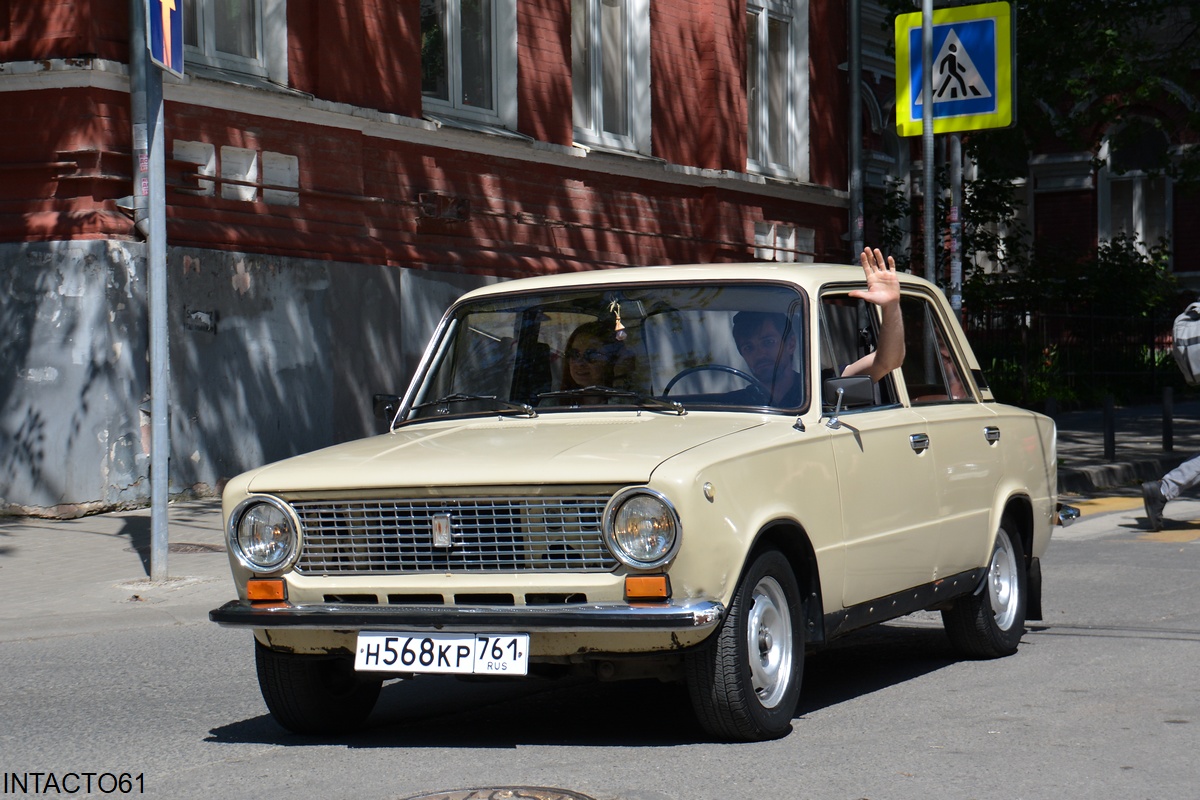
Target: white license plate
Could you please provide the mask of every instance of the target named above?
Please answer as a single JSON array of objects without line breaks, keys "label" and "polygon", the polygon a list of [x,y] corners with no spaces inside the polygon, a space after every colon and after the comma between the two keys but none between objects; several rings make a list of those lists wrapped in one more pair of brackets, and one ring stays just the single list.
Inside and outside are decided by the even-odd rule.
[{"label": "white license plate", "polygon": [[528,674],[529,634],[486,634],[375,632],[362,631],[358,633],[355,663],[356,671],[420,673],[507,675],[522,676]]}]

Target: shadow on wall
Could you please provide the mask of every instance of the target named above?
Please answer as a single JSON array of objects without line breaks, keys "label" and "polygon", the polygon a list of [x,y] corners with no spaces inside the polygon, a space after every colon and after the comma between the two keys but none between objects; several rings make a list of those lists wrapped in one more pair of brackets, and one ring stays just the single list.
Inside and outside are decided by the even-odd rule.
[{"label": "shadow on wall", "polygon": [[372,395],[378,392],[403,392],[425,345],[446,307],[463,292],[494,279],[477,276],[449,275],[390,267],[177,248],[168,257],[172,284],[171,323],[172,415],[172,487],[219,486],[225,479],[265,463],[386,430],[373,414]]},{"label": "shadow on wall", "polygon": [[0,335],[5,343],[0,352],[0,509],[62,507],[68,516],[127,501],[144,477],[145,459],[136,459],[139,421],[138,405],[144,394],[144,304],[136,243],[89,241],[37,243],[1,247]]},{"label": "shadow on wall", "polygon": [[[401,393],[444,309],[462,293],[495,278],[172,247],[168,254],[171,411],[170,493],[212,494],[231,476],[274,460],[386,430],[373,416],[371,398],[377,392]],[[141,243],[114,241],[82,241],[0,246],[0,333],[6,346],[0,349],[0,511],[65,517],[148,503],[151,441],[145,262]]]}]

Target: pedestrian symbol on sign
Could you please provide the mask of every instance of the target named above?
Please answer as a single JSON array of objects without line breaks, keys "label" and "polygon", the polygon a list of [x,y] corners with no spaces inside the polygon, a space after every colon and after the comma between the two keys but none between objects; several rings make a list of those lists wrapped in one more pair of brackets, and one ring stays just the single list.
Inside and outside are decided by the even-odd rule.
[{"label": "pedestrian symbol on sign", "polygon": [[[947,34],[935,60],[933,101],[935,105],[946,102],[974,98],[992,98],[992,92],[953,28]],[[923,89],[917,92],[915,105],[921,105],[923,101]]]}]

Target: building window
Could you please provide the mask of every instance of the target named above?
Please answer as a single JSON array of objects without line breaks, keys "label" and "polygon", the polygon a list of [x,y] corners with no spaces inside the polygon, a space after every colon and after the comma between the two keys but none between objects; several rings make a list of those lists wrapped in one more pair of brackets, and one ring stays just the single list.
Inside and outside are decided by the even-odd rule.
[{"label": "building window", "polygon": [[1118,147],[1110,139],[1103,144],[1100,156],[1107,162],[1099,174],[1099,237],[1104,241],[1123,235],[1135,240],[1138,248],[1145,254],[1151,247],[1171,238],[1171,202],[1172,188],[1170,178],[1162,171],[1167,162],[1169,142],[1164,133],[1148,129],[1143,135]]},{"label": "building window", "polygon": [[426,110],[479,122],[514,127],[516,122],[516,21],[515,0],[421,0],[420,10],[421,28],[422,90]]},{"label": "building window", "polygon": [[649,0],[572,0],[572,56],[573,112],[576,140],[586,145],[649,153]]},{"label": "building window", "polygon": [[286,20],[286,0],[183,0],[184,37],[186,48],[185,65],[207,67],[266,78],[286,86],[286,53],[287,43]]},{"label": "building window", "polygon": [[748,165],[750,170],[780,177],[808,180],[808,89],[807,0],[755,0],[748,4],[746,18],[748,134]]},{"label": "building window", "polygon": [[757,222],[755,226],[755,257],[760,260],[782,262],[813,262],[815,247],[815,230],[770,222]]}]

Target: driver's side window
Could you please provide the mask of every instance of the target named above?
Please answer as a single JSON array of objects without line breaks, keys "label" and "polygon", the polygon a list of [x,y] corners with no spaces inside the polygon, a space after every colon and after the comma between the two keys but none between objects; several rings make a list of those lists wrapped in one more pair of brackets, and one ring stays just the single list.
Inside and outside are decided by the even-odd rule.
[{"label": "driver's side window", "polygon": [[[820,351],[821,381],[840,376],[846,367],[876,349],[879,326],[878,312],[875,306],[844,294],[826,294],[821,297],[821,332]],[[877,405],[890,405],[898,403],[897,394],[892,376],[888,375],[876,385],[875,400]]]}]

